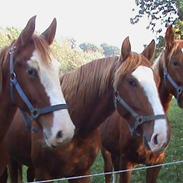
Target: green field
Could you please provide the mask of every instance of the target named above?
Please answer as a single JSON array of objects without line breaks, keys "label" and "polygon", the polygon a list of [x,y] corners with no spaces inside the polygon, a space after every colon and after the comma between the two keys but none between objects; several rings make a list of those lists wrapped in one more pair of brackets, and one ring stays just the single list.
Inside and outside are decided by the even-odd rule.
[{"label": "green field", "polygon": [[[174,100],[171,108],[169,112],[169,117],[172,127],[172,136],[170,144],[167,150],[168,154],[168,156],[166,162],[170,162],[174,161],[183,160],[183,115],[182,110],[178,108],[175,101]],[[158,179],[158,183],[183,183],[183,164],[177,164],[179,165],[166,166],[162,168],[160,175]],[[144,169],[139,171],[134,171],[133,173],[133,177],[132,182],[135,183],[145,183],[145,173]],[[100,155],[99,155],[92,168],[92,173],[98,173],[103,172],[103,161]],[[100,176],[92,178],[92,183],[104,183],[104,178],[103,176]],[[64,183],[67,181],[60,181],[58,183]]]}]

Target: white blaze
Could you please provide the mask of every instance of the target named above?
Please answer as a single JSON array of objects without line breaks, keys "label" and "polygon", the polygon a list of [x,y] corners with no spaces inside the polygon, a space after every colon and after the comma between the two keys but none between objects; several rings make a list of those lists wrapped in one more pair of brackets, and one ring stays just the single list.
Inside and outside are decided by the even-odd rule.
[{"label": "white blaze", "polygon": [[[32,56],[28,62],[29,66],[34,68],[37,69],[39,76],[41,82],[44,87],[48,97],[49,97],[50,105],[62,104],[66,103],[61,87],[59,79],[59,75],[60,63],[55,59],[54,59],[49,63],[44,63],[41,59],[40,54],[36,51],[34,51]],[[51,128],[51,135],[49,131],[48,133],[46,128],[45,130],[43,131],[52,137],[48,137],[49,139],[47,143],[53,145],[57,146],[57,143],[61,143],[70,139],[73,137],[75,127],[71,119],[67,109],[63,109],[63,110],[54,111],[53,114],[53,124]],[[59,139],[57,138],[56,140],[56,134],[57,136],[58,131],[62,131],[63,135],[63,137]]]},{"label": "white blaze", "polygon": [[[160,100],[156,84],[154,78],[153,71],[149,68],[145,66],[139,66],[132,74],[139,82],[141,86],[144,90],[150,104],[151,104],[153,111],[154,115],[158,115],[165,114],[161,103]],[[159,120],[155,120],[154,130],[150,143],[149,141],[149,145],[152,151],[155,151],[161,148],[167,141],[167,134],[168,130],[167,121],[164,119],[157,119]],[[155,136],[153,135],[158,135],[158,144],[154,144],[154,142],[152,139]]]}]

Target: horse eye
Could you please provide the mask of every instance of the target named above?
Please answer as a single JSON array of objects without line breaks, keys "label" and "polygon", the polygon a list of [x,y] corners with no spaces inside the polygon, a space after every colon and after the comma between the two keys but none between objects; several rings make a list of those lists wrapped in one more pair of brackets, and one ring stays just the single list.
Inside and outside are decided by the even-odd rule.
[{"label": "horse eye", "polygon": [[177,61],[173,61],[173,65],[176,66],[180,65],[179,64]]},{"label": "horse eye", "polygon": [[137,87],[137,81],[133,79],[131,79],[127,82],[129,82],[130,86]]},{"label": "horse eye", "polygon": [[37,70],[33,68],[28,68],[27,73],[32,77],[36,77],[37,75]]}]

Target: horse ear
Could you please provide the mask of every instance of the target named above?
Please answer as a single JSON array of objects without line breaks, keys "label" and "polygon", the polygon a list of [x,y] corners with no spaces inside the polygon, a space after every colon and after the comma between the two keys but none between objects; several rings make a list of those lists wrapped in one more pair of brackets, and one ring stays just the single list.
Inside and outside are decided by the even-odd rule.
[{"label": "horse ear", "polygon": [[48,28],[41,34],[48,43],[49,45],[52,44],[53,41],[55,37],[57,24],[56,18],[54,18],[52,22]]},{"label": "horse ear", "polygon": [[27,24],[20,34],[15,44],[16,47],[19,48],[20,48],[26,45],[29,40],[31,39],[33,34],[35,30],[35,22],[36,16],[32,16],[34,17],[30,18]]},{"label": "horse ear", "polygon": [[126,59],[131,53],[131,45],[129,39],[129,37],[126,37],[122,44],[121,51],[121,55],[120,60],[122,63],[125,59],[126,61]]},{"label": "horse ear", "polygon": [[167,29],[165,35],[165,45],[168,50],[171,50],[174,44],[174,38],[175,40],[174,35],[173,29],[171,24]]},{"label": "horse ear", "polygon": [[151,61],[154,55],[155,49],[155,43],[154,38],[147,47],[143,50],[142,55],[143,55],[150,61]]}]

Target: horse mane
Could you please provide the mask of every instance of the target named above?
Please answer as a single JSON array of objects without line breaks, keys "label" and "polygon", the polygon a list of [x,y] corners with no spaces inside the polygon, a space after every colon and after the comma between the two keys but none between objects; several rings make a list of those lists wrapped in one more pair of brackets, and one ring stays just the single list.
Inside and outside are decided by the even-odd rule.
[{"label": "horse mane", "polygon": [[[123,61],[121,65],[117,69],[114,76],[114,81],[113,86],[115,90],[117,90],[117,86],[120,80],[122,80],[128,73],[132,73],[137,67],[141,65],[145,65],[151,67],[151,65],[152,65],[150,61],[147,61],[147,60],[143,55],[135,53],[134,51],[125,61]],[[147,62],[144,61],[146,60]]]},{"label": "horse mane", "polygon": [[65,98],[68,99],[72,98],[72,101],[79,100],[81,104],[87,105],[89,100],[91,101],[97,98],[94,97],[99,97],[105,93],[107,87],[108,89],[111,85],[111,81],[113,76],[113,72],[112,72],[116,63],[119,58],[120,57],[110,57],[108,58],[104,58],[96,60],[93,61],[82,66],[78,69],[65,74],[61,78],[62,91],[66,91],[64,93]]}]

